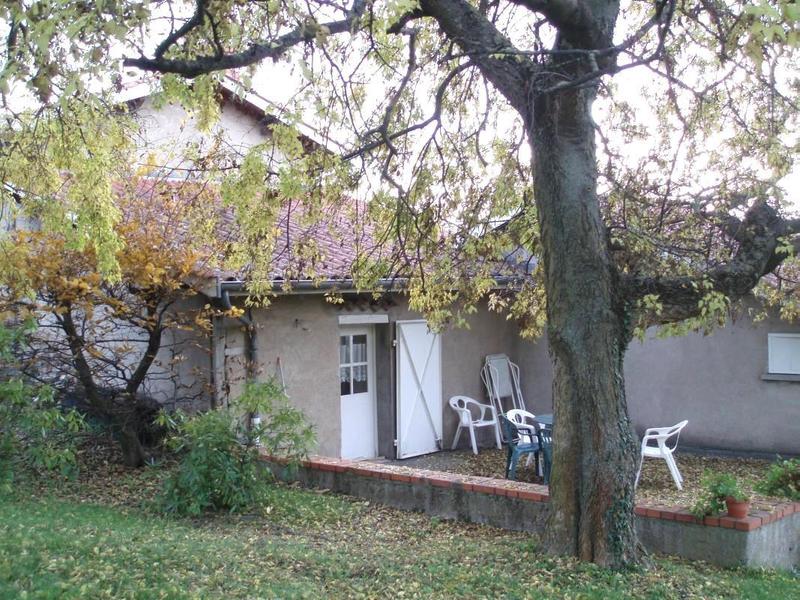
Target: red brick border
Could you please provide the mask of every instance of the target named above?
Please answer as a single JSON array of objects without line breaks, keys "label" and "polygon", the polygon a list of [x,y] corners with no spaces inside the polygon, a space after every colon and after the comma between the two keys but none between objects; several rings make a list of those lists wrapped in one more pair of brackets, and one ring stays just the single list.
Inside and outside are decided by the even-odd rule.
[{"label": "red brick border", "polygon": [[[486,477],[468,476],[387,464],[363,462],[319,456],[312,456],[300,463],[301,467],[321,471],[352,474],[357,476],[388,480],[415,485],[428,485],[444,488],[457,488],[470,492],[511,497],[530,502],[549,502],[548,486]],[[708,527],[721,527],[745,531],[751,531],[800,511],[800,502],[785,502],[776,504],[769,510],[752,510],[748,516],[738,519],[727,516],[696,518],[686,507],[641,505],[635,506],[634,513],[640,517],[691,523]],[[287,464],[285,459],[264,455],[264,461],[280,464]]]}]

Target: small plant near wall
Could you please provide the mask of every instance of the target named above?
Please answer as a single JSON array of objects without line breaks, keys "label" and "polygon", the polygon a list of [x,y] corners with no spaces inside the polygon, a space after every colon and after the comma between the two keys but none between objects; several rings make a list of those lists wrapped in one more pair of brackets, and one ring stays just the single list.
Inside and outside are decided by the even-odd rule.
[{"label": "small plant near wall", "polygon": [[692,513],[698,517],[717,515],[726,509],[729,516],[739,518],[746,516],[749,508],[749,498],[740,486],[736,478],[732,475],[723,473],[719,474],[706,473],[703,479],[704,493],[692,509]]},{"label": "small plant near wall", "polygon": [[772,496],[786,497],[791,500],[800,501],[800,459],[796,458],[792,459],[781,459],[779,456],[777,462],[771,465],[763,481],[759,482],[756,487],[757,491]]},{"label": "small plant near wall", "polygon": [[306,456],[314,441],[314,433],[301,412],[290,405],[284,392],[273,380],[265,383],[248,383],[240,399],[228,406],[192,416],[179,412],[171,414],[162,413],[158,421],[172,432],[168,444],[179,456],[179,466],[167,480],[159,500],[159,506],[162,511],[183,516],[197,516],[207,512],[223,511],[236,512],[257,509],[264,500],[272,479],[271,474],[259,461],[260,447],[270,454],[287,458],[291,464]]},{"label": "small plant near wall", "polygon": [[26,344],[35,327],[32,321],[15,325],[0,324],[0,495],[12,492],[21,477],[54,472],[64,477],[71,477],[77,472],[76,451],[78,436],[84,429],[84,421],[79,414],[71,410],[63,410],[54,399],[52,388],[36,384],[21,374],[15,361],[13,347]]}]

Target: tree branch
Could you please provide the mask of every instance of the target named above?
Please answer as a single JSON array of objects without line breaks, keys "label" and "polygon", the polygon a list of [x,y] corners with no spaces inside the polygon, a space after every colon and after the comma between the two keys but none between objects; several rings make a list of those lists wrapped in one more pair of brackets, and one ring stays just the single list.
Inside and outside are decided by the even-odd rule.
[{"label": "tree branch", "polygon": [[202,25],[206,11],[206,0],[197,0],[194,15],[178,29],[173,31],[159,44],[154,53],[155,59],[161,59],[168,50],[172,46],[191,31],[197,27]]},{"label": "tree branch", "polygon": [[435,94],[433,114],[426,119],[397,131],[389,133],[388,128],[388,123],[385,119],[381,127],[368,133],[380,133],[380,137],[342,156],[342,160],[347,161],[371,151],[396,139],[418,130],[423,129],[441,118],[442,106],[445,94],[450,84],[455,77],[467,69],[474,66],[471,62],[465,62],[452,69],[439,85]]},{"label": "tree branch", "polygon": [[[721,224],[728,234],[740,244],[731,260],[699,276],[667,277],[633,275],[622,278],[623,288],[626,299],[632,303],[647,295],[657,295],[662,306],[661,314],[650,316],[648,321],[650,325],[671,323],[698,316],[700,312],[699,301],[710,291],[705,282],[710,283],[712,290],[723,294],[733,300],[738,300],[751,291],[761,277],[775,270],[788,256],[780,250],[781,238],[797,234],[800,229],[800,219],[784,220],[778,214],[776,209],[764,202],[758,202],[749,209],[743,220],[728,218]],[[800,244],[800,240],[796,240],[795,245]]]},{"label": "tree branch", "polygon": [[[124,67],[131,67],[153,72],[178,74],[190,78],[217,71],[240,68],[254,64],[269,58],[275,60],[281,57],[291,48],[301,43],[313,41],[321,32],[332,35],[351,31],[362,17],[368,0],[354,0],[351,8],[344,19],[321,24],[312,21],[306,22],[287,33],[266,42],[253,43],[245,51],[229,54],[221,54],[218,47],[214,55],[209,55],[188,59],[165,59],[162,54],[182,36],[198,24],[196,23],[187,29],[187,25],[198,19],[202,22],[203,12],[199,11],[183,26],[173,33],[160,44],[153,58],[142,56],[135,58],[126,57],[123,61]],[[163,46],[163,51],[159,56],[159,51]],[[198,6],[204,0],[198,0]]]},{"label": "tree branch", "polygon": [[608,40],[604,31],[598,26],[599,22],[593,14],[591,9],[585,0],[510,0],[511,3],[524,7],[545,17],[550,24],[557,28],[566,41],[573,47],[584,49],[600,49],[608,46]]},{"label": "tree branch", "polygon": [[[520,114],[527,114],[529,108],[527,93],[530,77],[538,70],[538,66],[530,59],[521,55],[512,56],[502,55],[503,51],[516,51],[510,40],[498,30],[494,24],[467,0],[420,0],[420,8],[422,15],[434,18],[449,39],[456,43],[485,76]],[[498,54],[486,54],[494,49]]]}]

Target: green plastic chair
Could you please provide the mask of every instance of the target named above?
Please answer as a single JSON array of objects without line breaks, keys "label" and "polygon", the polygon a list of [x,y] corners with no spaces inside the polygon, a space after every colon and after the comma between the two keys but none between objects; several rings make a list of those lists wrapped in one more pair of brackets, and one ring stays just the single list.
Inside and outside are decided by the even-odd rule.
[{"label": "green plastic chair", "polygon": [[[507,442],[507,454],[506,471],[505,475],[507,479],[515,480],[517,464],[521,456],[532,453],[538,458],[538,454],[541,449],[538,440],[535,426],[527,425],[517,424],[508,419],[505,415],[500,415],[500,419]],[[527,440],[524,443],[520,435],[520,429]]]},{"label": "green plastic chair", "polygon": [[552,426],[541,424],[541,427],[537,428],[536,433],[538,443],[543,459],[543,469],[542,469],[544,484],[549,485],[552,466]]}]

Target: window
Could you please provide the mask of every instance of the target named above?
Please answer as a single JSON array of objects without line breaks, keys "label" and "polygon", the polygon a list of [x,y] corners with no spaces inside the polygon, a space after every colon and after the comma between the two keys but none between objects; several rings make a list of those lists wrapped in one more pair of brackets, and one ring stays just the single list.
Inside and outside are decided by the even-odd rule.
[{"label": "window", "polygon": [[769,373],[780,374],[791,374],[800,375],[800,334],[782,333],[770,333],[768,336],[768,367]]},{"label": "window", "polygon": [[368,389],[368,373],[367,334],[357,334],[340,336],[340,392],[342,396],[354,394],[366,393]]}]

